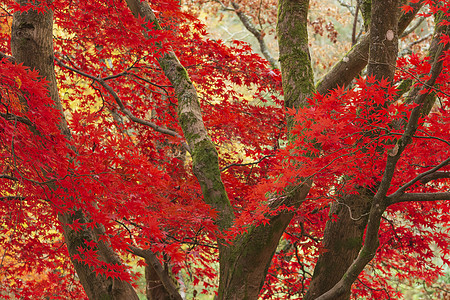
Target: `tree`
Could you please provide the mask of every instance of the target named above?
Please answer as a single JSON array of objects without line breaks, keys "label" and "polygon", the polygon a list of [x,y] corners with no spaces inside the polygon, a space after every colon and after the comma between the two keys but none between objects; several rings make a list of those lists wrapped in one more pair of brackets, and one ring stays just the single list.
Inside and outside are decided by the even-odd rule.
[{"label": "tree", "polygon": [[[88,299],[138,299],[133,283],[137,276],[128,267],[139,256],[146,267],[148,299],[182,299],[176,284],[182,269],[191,274],[193,284],[213,285],[209,280],[219,275],[218,299],[243,299],[297,297],[308,299],[348,299],[351,294],[385,298],[399,296],[388,280],[393,274],[401,278],[418,277],[431,284],[441,272],[432,261],[432,244],[437,246],[448,264],[448,202],[449,198],[448,61],[448,4],[437,1],[412,1],[407,6],[396,0],[361,1],[369,31],[315,87],[310,60],[307,29],[308,1],[279,0],[277,31],[280,54],[281,79],[274,60],[269,63],[253,53],[248,45],[237,41],[232,45],[207,38],[204,25],[175,1],[147,3],[136,0],[95,2],[87,1],[3,1],[2,49],[2,54],[0,120],[3,169],[0,176],[2,223],[0,241],[2,252],[2,296],[62,298],[85,298],[80,283]],[[436,24],[428,56],[413,55],[398,58],[397,39],[425,3]],[[242,3],[229,2],[244,24],[252,19],[241,10]],[[263,34],[253,31],[263,49]],[[37,279],[26,280],[30,273],[43,274]],[[219,262],[219,274],[215,274],[212,262]],[[367,64],[367,75],[357,78]]]}]

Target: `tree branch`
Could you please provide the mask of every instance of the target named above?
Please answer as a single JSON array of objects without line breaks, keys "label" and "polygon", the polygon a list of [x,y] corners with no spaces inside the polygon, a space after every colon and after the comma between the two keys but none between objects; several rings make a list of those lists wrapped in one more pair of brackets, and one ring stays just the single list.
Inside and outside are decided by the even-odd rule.
[{"label": "tree branch", "polygon": [[393,204],[403,202],[413,202],[418,201],[416,202],[427,201],[435,201],[446,200],[450,200],[450,192],[442,192],[438,193],[406,193],[395,199],[390,203]]},{"label": "tree branch", "polygon": [[272,56],[269,51],[264,39],[264,36],[262,35],[262,31],[256,28],[250,19],[240,8],[239,4],[235,3],[237,2],[232,1],[231,3],[233,7],[236,14],[244,26],[248,31],[254,35],[254,36],[258,41],[260,48],[261,52],[269,63],[270,63],[273,68],[278,68],[278,64],[277,62]]},{"label": "tree branch", "polygon": [[111,86],[107,84],[103,78],[96,77],[74,68],[67,65],[62,62],[62,61],[55,57],[55,59],[59,65],[78,74],[93,80],[98,83],[107,90],[114,99],[117,104],[122,112],[131,120],[136,123],[147,126],[158,132],[179,138],[185,150],[191,153],[190,147],[186,143],[183,139],[183,137],[176,132],[159,126],[152,122],[145,120],[139,118],[135,116],[127,109],[122,101],[118,95]]},{"label": "tree branch", "polygon": [[7,201],[18,200],[22,201],[26,199],[25,197],[17,196],[6,196],[4,197],[0,197],[0,201]]},{"label": "tree branch", "polygon": [[450,172],[436,172],[434,173],[423,177],[420,181],[423,184],[425,184],[431,181],[439,179],[450,178]]},{"label": "tree branch", "polygon": [[417,182],[421,180],[427,176],[430,176],[438,170],[447,165],[450,163],[450,157],[449,157],[437,166],[427,171],[420,174],[410,181],[402,186],[395,192],[389,196],[388,197],[389,201],[393,202],[394,203],[396,202],[396,198],[400,197],[404,194],[406,190]]},{"label": "tree branch", "polygon": [[[417,127],[418,116],[420,115],[420,105],[417,111],[413,110],[407,126],[403,135],[396,146],[398,150],[394,153],[388,152],[388,156],[384,173],[379,187],[372,201],[368,219],[365,237],[364,244],[357,257],[353,262],[339,281],[329,290],[315,300],[330,300],[335,299],[344,294],[351,289],[351,286],[365,267],[374,257],[379,246],[378,233],[382,216],[388,205],[386,198],[386,194],[391,184],[392,178],[398,161],[403,151],[410,142],[413,135]],[[372,30],[369,38],[364,38],[369,44],[371,54],[373,49],[383,54],[383,48],[379,49],[380,45],[378,41],[383,40],[386,30],[379,31],[378,28],[383,28],[383,24],[395,24],[394,19],[396,14],[385,15],[385,11],[391,11],[398,8],[399,0],[372,0],[372,20],[370,25]],[[381,55],[378,62],[371,66],[372,75],[377,77],[386,76],[391,76],[392,69],[378,68],[379,63],[392,64],[391,60],[395,61],[395,57],[390,52],[389,55]],[[434,76],[436,71],[438,74],[442,69],[442,65],[434,64],[432,70]],[[393,28],[393,39],[397,39],[400,29]],[[429,83],[433,85],[437,77],[431,76]],[[422,99],[420,98],[417,103],[421,103]],[[396,50],[392,46],[390,51]],[[388,16],[391,20],[385,20]]]},{"label": "tree branch", "polygon": [[[333,68],[318,82],[316,88],[318,93],[325,94],[331,90],[340,86],[348,86],[351,82],[364,68],[367,65],[370,40],[369,34],[366,34],[339,62],[335,64]],[[408,4],[413,8],[413,10],[402,15],[398,24],[398,34],[400,35],[414,18],[423,5],[422,0],[418,3],[412,3]]]},{"label": "tree branch", "polygon": [[233,163],[224,167],[220,170],[222,172],[226,170],[231,167],[236,166],[245,166],[257,164],[264,160],[264,159],[275,156],[276,155],[268,155],[264,156],[260,159],[257,161],[249,163]]},{"label": "tree branch", "polygon": [[9,175],[1,174],[0,177],[0,179],[6,179],[14,181],[19,181],[17,178]]},{"label": "tree branch", "polygon": [[10,56],[2,52],[0,52],[0,60],[2,59],[6,59],[12,63],[16,63],[16,61],[14,57],[12,56]]}]

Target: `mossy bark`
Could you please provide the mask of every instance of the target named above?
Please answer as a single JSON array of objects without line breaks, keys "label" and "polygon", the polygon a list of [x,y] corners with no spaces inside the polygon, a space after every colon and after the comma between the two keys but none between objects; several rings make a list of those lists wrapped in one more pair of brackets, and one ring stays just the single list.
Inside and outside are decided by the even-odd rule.
[{"label": "mossy bark", "polygon": [[[293,0],[280,0],[278,6],[278,14],[277,29],[280,58],[280,65],[282,73],[282,83],[284,94],[284,101],[285,107],[297,109],[307,105],[307,99],[312,96],[315,90],[313,73],[312,69],[308,43],[307,20],[309,5],[309,0],[291,1]],[[294,124],[292,118],[288,117],[287,121],[288,133]]]},{"label": "mossy bark", "polygon": [[[221,267],[219,291],[219,300],[229,300],[257,299],[265,280],[266,275],[272,259],[281,237],[295,214],[291,212],[285,212],[277,215],[271,218],[269,224],[251,228],[248,233],[241,236],[230,247],[221,250]],[[295,192],[289,195],[283,202],[285,205],[297,207],[306,197],[310,188],[310,181],[298,187]]]},{"label": "mossy bark", "polygon": [[[16,61],[39,71],[40,76],[49,81],[48,90],[56,108],[60,110],[61,119],[59,126],[65,136],[70,140],[70,132],[63,115],[63,111],[58,92],[54,70],[53,41],[53,14],[50,10],[42,13],[32,10],[22,13],[16,12],[13,17],[11,41],[12,54]],[[84,264],[72,259],[73,255],[80,254],[78,249],[87,247],[85,241],[97,241],[100,258],[104,261],[113,264],[121,264],[120,260],[108,245],[99,241],[98,237],[102,229],[92,230],[84,227],[78,231],[72,230],[68,225],[77,219],[82,224],[88,221],[83,211],[79,210],[70,213],[57,215],[64,231],[65,241],[72,261],[81,283],[89,299],[97,300],[104,299],[131,300],[139,298],[129,283],[97,275],[91,268]],[[52,191],[57,193],[59,187],[55,184],[49,186]],[[24,5],[28,2],[23,0],[17,2]]]},{"label": "mossy bark", "polygon": [[[178,119],[190,149],[193,162],[193,171],[199,181],[205,201],[213,207],[218,213],[217,223],[220,229],[225,230],[231,226],[235,216],[221,179],[218,163],[218,154],[207,132],[203,122],[201,110],[196,91],[185,70],[173,52],[169,52],[159,59],[159,63],[165,74],[172,84],[178,99]],[[219,247],[220,276],[219,293],[219,299],[256,299],[264,282],[267,271],[280,238],[293,216],[293,213],[281,213],[271,219],[268,225],[253,228],[233,241],[231,245],[218,241]],[[296,95],[296,100],[292,100],[287,106],[293,106],[298,107],[304,104],[314,88],[307,44],[302,46],[291,55],[287,53],[284,57],[285,62],[289,63],[302,56],[303,62],[301,72],[290,72],[298,79],[306,79],[306,83],[298,91],[295,86],[291,93]],[[134,0],[126,0],[134,15],[144,17],[149,21],[153,21],[158,29],[157,21],[147,3]],[[291,194],[284,204],[292,205],[299,203],[305,198],[310,186],[305,184],[297,188],[296,192]],[[306,14],[303,18],[304,22],[298,29],[303,36],[300,40],[307,41],[306,24]],[[306,13],[308,8],[308,1],[302,7],[301,13]],[[290,15],[288,10],[286,15]],[[294,45],[295,41],[290,44]]]}]

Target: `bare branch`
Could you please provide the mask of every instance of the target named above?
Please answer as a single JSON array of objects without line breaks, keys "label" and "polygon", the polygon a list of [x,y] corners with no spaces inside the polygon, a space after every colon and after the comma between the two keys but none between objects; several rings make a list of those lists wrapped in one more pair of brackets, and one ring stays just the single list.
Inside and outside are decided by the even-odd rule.
[{"label": "bare branch", "polygon": [[137,256],[144,258],[146,262],[150,263],[153,268],[164,286],[165,290],[170,294],[170,299],[177,299],[181,300],[183,299],[179,293],[176,286],[172,280],[168,275],[162,266],[159,260],[154,253],[149,250],[144,250],[140,248],[133,246],[129,246],[129,252]]},{"label": "bare branch", "polygon": [[136,123],[147,126],[153,129],[158,132],[179,138],[182,144],[186,151],[191,152],[189,147],[183,139],[181,135],[176,132],[166,128],[161,127],[152,122],[145,120],[139,118],[135,116],[127,109],[122,101],[118,95],[111,86],[107,84],[103,78],[99,78],[69,66],[63,63],[62,61],[55,57],[55,59],[59,65],[78,74],[93,80],[97,82],[102,86],[109,92],[116,102],[122,112],[131,120]]},{"label": "bare branch", "polygon": [[253,34],[256,39],[257,39],[260,46],[261,53],[263,54],[266,59],[270,63],[273,68],[278,68],[278,64],[276,60],[271,55],[265,42],[264,37],[261,30],[257,29],[248,16],[241,10],[239,5],[236,2],[232,1],[231,3],[237,16],[238,16],[244,26],[249,32]]},{"label": "bare branch", "polygon": [[426,19],[426,18],[422,16],[418,18],[417,21],[408,28],[401,34],[400,38],[406,37],[408,35],[418,28]]},{"label": "bare branch", "polygon": [[420,174],[410,181],[402,186],[395,192],[388,197],[389,198],[391,202],[395,203],[396,202],[396,198],[400,197],[404,194],[407,189],[428,175],[432,175],[434,173],[438,170],[447,165],[450,163],[450,157],[444,161],[437,166],[427,171]]},{"label": "bare branch", "polygon": [[233,163],[224,167],[220,170],[222,172],[226,170],[231,167],[238,166],[245,166],[257,164],[264,160],[264,159],[275,156],[276,155],[268,155],[264,156],[260,159],[257,161],[249,163]]},{"label": "bare branch", "polygon": [[405,202],[413,202],[418,201],[416,202],[425,201],[435,201],[446,200],[450,200],[450,192],[443,192],[439,193],[406,193],[392,201],[392,204],[396,203]]},{"label": "bare branch", "polygon": [[228,11],[235,11],[235,9],[227,6],[221,1],[219,0],[215,0],[215,2],[219,3],[221,6],[222,7],[221,10]]}]

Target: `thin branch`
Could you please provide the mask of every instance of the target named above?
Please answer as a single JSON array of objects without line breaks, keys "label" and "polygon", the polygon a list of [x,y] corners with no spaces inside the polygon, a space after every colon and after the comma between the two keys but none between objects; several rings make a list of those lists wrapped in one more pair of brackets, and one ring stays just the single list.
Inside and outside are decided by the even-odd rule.
[{"label": "thin branch", "polygon": [[231,3],[233,7],[235,12],[242,23],[247,30],[254,35],[254,37],[258,40],[260,47],[261,52],[269,63],[270,63],[273,68],[278,68],[278,66],[277,62],[272,56],[269,51],[264,39],[264,37],[261,30],[257,29],[250,19],[240,8],[239,4],[235,3],[237,2],[232,1]]},{"label": "thin branch", "polygon": [[59,65],[80,75],[93,80],[99,83],[103,87],[107,90],[114,99],[122,112],[131,120],[136,123],[147,126],[158,132],[179,138],[181,141],[181,143],[187,152],[191,153],[190,147],[187,144],[183,139],[181,135],[176,132],[166,128],[161,127],[152,122],[145,120],[139,118],[135,116],[127,109],[122,101],[118,95],[111,86],[107,84],[103,78],[99,78],[64,64],[62,61],[55,57],[55,59]]},{"label": "thin branch", "polygon": [[423,86],[425,86],[430,89],[434,90],[435,92],[440,93],[448,97],[450,97],[450,94],[438,89],[432,85],[431,85],[427,82],[422,81],[420,78],[406,69],[402,68],[397,68],[407,73],[411,76],[419,83],[420,83],[421,88]]},{"label": "thin branch", "polygon": [[[420,139],[424,139],[437,140],[446,144],[450,146],[450,141],[437,137],[429,135],[428,133],[419,129],[416,131],[421,132],[425,133],[423,134],[428,134],[428,136],[421,136],[413,135],[412,138]],[[402,136],[403,134],[401,133],[393,132],[388,129],[389,128],[377,126],[372,126],[373,128],[382,130],[388,133],[386,134],[389,135],[393,135]]]},{"label": "thin branch", "polygon": [[1,174],[0,177],[0,179],[7,179],[15,181],[19,181],[20,180],[15,177],[3,174]]},{"label": "thin branch", "polygon": [[412,202],[431,201],[450,200],[450,192],[442,192],[440,193],[406,193],[395,199],[391,202],[392,204],[396,203],[405,202]]},{"label": "thin branch", "polygon": [[19,116],[9,113],[0,113],[0,117],[4,118],[4,119],[9,121],[12,120],[17,120],[17,121],[30,127],[33,127],[36,131],[35,125],[27,118]]},{"label": "thin branch", "polygon": [[227,6],[221,1],[219,0],[213,0],[218,3],[222,6],[222,10],[225,11],[235,11],[235,9]]},{"label": "thin branch", "polygon": [[359,1],[357,1],[356,6],[356,8],[349,4],[348,4],[342,0],[337,0],[338,3],[343,7],[347,8],[351,15],[353,16],[358,15]]},{"label": "thin branch", "polygon": [[354,15],[354,19],[352,29],[352,46],[356,44],[357,41],[356,36],[356,29],[358,22],[358,15],[360,8],[360,3],[361,2],[357,1]]},{"label": "thin branch", "polygon": [[149,250],[144,250],[140,248],[133,246],[129,246],[129,252],[137,256],[144,258],[146,262],[150,263],[156,273],[164,286],[165,290],[170,294],[170,299],[177,299],[181,300],[183,299],[179,293],[172,279],[168,275],[161,264],[159,260],[154,253]]},{"label": "thin branch", "polygon": [[450,157],[435,167],[427,171],[420,174],[413,179],[402,186],[395,192],[389,196],[388,195],[388,199],[392,202],[395,203],[396,199],[397,198],[404,194],[407,189],[428,175],[430,175],[436,172],[437,171],[450,163]]},{"label": "thin branch", "polygon": [[25,197],[17,196],[6,196],[4,197],[0,197],[0,201],[7,201],[18,200],[22,201],[26,199]]},{"label": "thin branch", "polygon": [[222,172],[226,170],[231,167],[238,166],[245,166],[258,164],[265,159],[271,157],[276,156],[274,155],[268,155],[264,156],[260,159],[257,161],[249,163],[233,163],[224,167],[220,170]]}]

